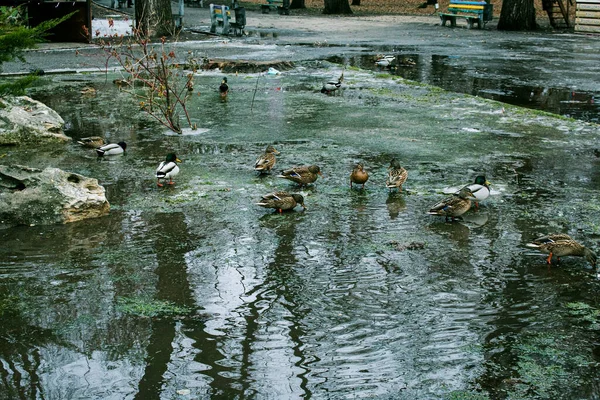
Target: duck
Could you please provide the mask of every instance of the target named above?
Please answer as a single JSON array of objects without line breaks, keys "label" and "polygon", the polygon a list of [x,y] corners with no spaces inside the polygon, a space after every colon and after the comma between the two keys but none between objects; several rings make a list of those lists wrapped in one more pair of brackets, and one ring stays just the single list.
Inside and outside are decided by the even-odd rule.
[{"label": "duck", "polygon": [[388,175],[386,182],[386,187],[391,190],[397,187],[400,192],[402,190],[402,186],[406,181],[408,177],[408,173],[406,169],[402,167],[397,159],[393,158],[390,163]]},{"label": "duck", "polygon": [[333,80],[324,83],[322,89],[321,88],[321,93],[330,94],[336,91],[341,88],[344,77],[343,71],[337,81]]},{"label": "duck", "polygon": [[89,148],[98,148],[104,145],[105,143],[104,139],[101,137],[97,136],[93,136],[91,137],[81,138],[81,139],[77,141],[77,143],[84,147]]},{"label": "duck", "polygon": [[96,148],[96,152],[98,156],[118,155],[124,153],[126,149],[127,145],[125,142],[121,141],[121,142],[107,144],[100,147]]},{"label": "duck", "polygon": [[526,247],[534,248],[545,254],[549,254],[546,260],[547,265],[552,265],[552,257],[556,256],[558,262],[560,262],[560,257],[567,256],[574,256],[583,257],[594,267],[596,267],[597,261],[597,256],[593,251],[579,243],[566,234],[553,234],[541,237],[534,240],[530,243],[526,244]]},{"label": "duck", "polygon": [[298,205],[302,206],[303,210],[307,209],[304,203],[304,197],[300,194],[295,193],[291,194],[287,192],[282,191],[278,192],[270,193],[261,197],[261,200],[255,204],[265,208],[272,208],[276,210],[280,213],[287,210],[292,210]]},{"label": "duck", "polygon": [[300,185],[300,186],[307,185],[316,181],[318,177],[318,175],[323,176],[319,166],[315,165],[311,165],[309,166],[299,166],[284,170],[281,173],[278,177],[290,180]]},{"label": "duck", "polygon": [[378,55],[376,60],[375,63],[377,66],[385,68],[385,67],[389,67],[395,60],[395,56],[391,55]]},{"label": "duck", "polygon": [[276,159],[275,155],[280,153],[272,145],[268,145],[265,151],[256,161],[254,166],[254,170],[260,173],[265,173],[270,172],[273,167],[276,163]]},{"label": "duck", "polygon": [[182,161],[177,157],[175,153],[168,153],[164,162],[163,160],[159,165],[156,171],[157,185],[160,187],[164,186],[160,183],[161,179],[164,180],[169,179],[168,184],[170,185],[174,184],[173,177],[177,175],[180,170],[177,164]]},{"label": "duck", "polygon": [[479,208],[479,202],[484,200],[488,198],[490,194],[490,190],[489,186],[491,183],[487,181],[485,175],[478,175],[475,179],[474,183],[463,186],[469,188],[475,197],[475,204],[476,208]]},{"label": "duck", "polygon": [[227,77],[223,78],[219,87],[219,91],[221,98],[223,98],[227,97],[229,89],[229,87],[227,83]]},{"label": "duck", "polygon": [[458,192],[446,198],[432,206],[428,213],[431,215],[444,216],[447,222],[449,217],[453,221],[466,212],[471,208],[471,200],[475,198],[469,187],[464,187]]},{"label": "duck", "polygon": [[352,183],[361,184],[363,189],[365,184],[368,180],[369,176],[368,172],[364,170],[364,167],[362,163],[357,163],[355,167],[352,171],[350,175],[350,188],[352,188]]}]

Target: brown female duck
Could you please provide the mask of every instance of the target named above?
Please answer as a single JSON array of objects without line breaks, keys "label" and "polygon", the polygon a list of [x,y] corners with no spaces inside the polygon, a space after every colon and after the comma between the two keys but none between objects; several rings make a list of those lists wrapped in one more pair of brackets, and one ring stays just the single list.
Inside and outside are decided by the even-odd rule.
[{"label": "brown female duck", "polygon": [[392,159],[388,168],[389,172],[386,181],[386,185],[390,190],[396,188],[400,191],[402,190],[402,185],[406,182],[408,175],[407,170],[401,166],[398,160],[394,158]]},{"label": "brown female duck", "polygon": [[368,172],[364,170],[364,168],[363,164],[359,163],[355,165],[355,167],[351,173],[350,178],[350,188],[352,188],[352,184],[354,183],[362,185],[363,190],[365,183],[369,180],[369,176]]},{"label": "brown female duck", "polygon": [[86,148],[97,148],[102,146],[106,143],[105,142],[103,138],[98,136],[94,136],[90,137],[82,138],[76,142]]},{"label": "brown female duck", "polygon": [[306,207],[304,204],[304,199],[302,195],[295,193],[291,194],[287,192],[275,192],[262,196],[261,200],[256,204],[262,207],[267,208],[271,208],[275,209],[281,213],[282,211],[294,209],[298,204],[302,206],[305,211]]},{"label": "brown female duck", "polygon": [[307,185],[316,181],[318,177],[318,175],[323,176],[320,170],[320,167],[315,165],[311,165],[309,166],[301,166],[295,167],[282,171],[278,177],[290,180],[302,186]]},{"label": "brown female duck", "polygon": [[268,145],[264,153],[257,159],[254,166],[254,170],[260,173],[266,173],[271,171],[276,162],[275,154],[280,154],[272,145]]},{"label": "brown female duck", "polygon": [[537,249],[541,252],[549,255],[546,261],[550,266],[553,255],[557,257],[557,261],[560,262],[560,257],[567,256],[573,256],[584,257],[594,268],[597,263],[597,256],[593,251],[574,240],[569,235],[563,234],[553,234],[538,238],[525,246]]},{"label": "brown female duck", "polygon": [[458,217],[459,217],[470,209],[471,205],[471,200],[475,198],[470,189],[465,187],[458,192],[446,198],[432,206],[428,213],[432,215],[443,216],[445,217],[446,221],[450,218],[454,221]]}]

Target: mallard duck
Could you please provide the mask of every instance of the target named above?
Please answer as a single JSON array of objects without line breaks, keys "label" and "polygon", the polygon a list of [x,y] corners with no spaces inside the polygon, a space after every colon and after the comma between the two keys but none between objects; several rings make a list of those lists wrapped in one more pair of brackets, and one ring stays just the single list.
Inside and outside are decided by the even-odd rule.
[{"label": "mallard duck", "polygon": [[483,175],[478,175],[475,179],[474,183],[466,185],[465,187],[469,188],[475,197],[475,205],[477,209],[479,206],[478,202],[484,200],[488,198],[490,194],[490,190],[489,186],[490,184]]},{"label": "mallard duck", "polygon": [[597,261],[597,256],[593,251],[574,240],[569,235],[563,234],[555,234],[551,235],[545,236],[536,239],[530,243],[526,244],[527,247],[538,249],[540,252],[550,254],[546,260],[547,264],[551,265],[551,260],[553,256],[557,256],[557,261],[560,262],[560,257],[567,256],[573,256],[584,257],[595,268]]},{"label": "mallard duck", "polygon": [[276,159],[275,154],[280,154],[272,145],[268,145],[264,153],[257,159],[254,166],[254,170],[260,172],[258,173],[263,173],[270,172],[273,167],[276,163]]},{"label": "mallard duck", "polygon": [[172,181],[173,177],[179,173],[179,166],[176,164],[181,162],[174,153],[169,153],[166,157],[165,161],[161,162],[158,167],[156,171],[157,185],[162,187],[163,186],[160,182],[162,178],[164,180],[169,179],[168,184],[172,185],[174,182]]},{"label": "mallard duck", "polygon": [[304,211],[307,209],[304,203],[304,199],[302,195],[295,193],[291,194],[287,192],[276,192],[262,196],[261,200],[256,204],[262,207],[267,208],[271,208],[275,209],[281,213],[282,211],[287,210],[291,210],[295,208],[298,204],[302,206]]},{"label": "mallard duck", "polygon": [[389,169],[388,176],[386,180],[386,185],[390,190],[397,187],[400,192],[402,190],[402,186],[406,181],[408,177],[408,171],[402,167],[397,159],[392,159],[388,168]]},{"label": "mallard duck", "polygon": [[388,67],[394,62],[395,58],[395,56],[391,55],[378,55],[376,60],[375,63],[376,65],[383,68]]},{"label": "mallard duck", "polygon": [[432,215],[445,216],[447,222],[449,217],[453,220],[463,214],[471,208],[471,200],[475,198],[473,194],[469,188],[465,187],[458,192],[444,199],[433,206],[431,208],[428,213]]},{"label": "mallard duck", "polygon": [[98,136],[93,136],[91,137],[81,138],[81,139],[76,142],[84,147],[93,148],[98,148],[104,145],[105,143],[103,138]]},{"label": "mallard duck", "polygon": [[322,89],[321,88],[321,93],[330,94],[341,88],[344,77],[343,71],[337,81],[333,80],[324,83]]},{"label": "mallard duck", "polygon": [[350,175],[350,186],[352,189],[352,183],[361,184],[363,189],[365,184],[369,178],[369,176],[368,172],[364,170],[364,166],[360,163],[358,163],[352,171]]},{"label": "mallard duck", "polygon": [[307,185],[316,181],[318,177],[318,175],[323,176],[322,172],[321,172],[319,167],[315,165],[308,166],[301,166],[295,167],[282,171],[278,177],[290,180],[297,183],[302,186],[303,185]]},{"label": "mallard duck", "polygon": [[223,78],[221,83],[219,87],[219,92],[221,97],[224,98],[228,95],[229,87],[227,83],[227,78]]},{"label": "mallard duck", "polygon": [[108,144],[102,146],[97,148],[96,151],[97,155],[100,156],[116,155],[121,154],[126,150],[127,144],[124,142],[119,142],[115,144],[114,143]]}]

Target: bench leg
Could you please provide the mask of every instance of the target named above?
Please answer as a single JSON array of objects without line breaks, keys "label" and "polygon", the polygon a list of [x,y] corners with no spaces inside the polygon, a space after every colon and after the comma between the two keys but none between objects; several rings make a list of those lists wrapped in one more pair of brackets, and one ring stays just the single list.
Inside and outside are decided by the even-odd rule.
[{"label": "bench leg", "polygon": [[440,16],[441,22],[441,26],[445,26],[446,22],[446,18],[444,16]]},{"label": "bench leg", "polygon": [[456,17],[448,17],[450,18],[451,26],[452,27],[456,27]]},{"label": "bench leg", "polygon": [[473,28],[473,24],[474,24],[472,19],[468,18],[467,21],[467,25],[468,23],[467,29],[471,29]]}]

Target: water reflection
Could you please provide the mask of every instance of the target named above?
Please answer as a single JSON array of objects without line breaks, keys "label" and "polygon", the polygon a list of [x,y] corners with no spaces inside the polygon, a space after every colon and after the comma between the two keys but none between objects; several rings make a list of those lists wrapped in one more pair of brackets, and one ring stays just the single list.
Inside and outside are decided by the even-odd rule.
[{"label": "water reflection", "polygon": [[[465,93],[520,106],[537,109],[586,121],[599,122],[600,106],[597,100],[600,94],[580,89],[576,90],[562,87],[533,86],[499,78],[497,76],[513,77],[515,73],[515,62],[505,66],[501,66],[499,71],[482,69],[478,70],[459,56],[433,54],[429,57],[415,53],[413,49],[393,49],[396,60],[393,66],[382,69],[390,73],[401,76],[406,79],[427,83],[458,93]],[[375,55],[362,55],[364,56],[341,57],[337,56],[329,57],[328,61],[345,65],[350,65],[373,70],[383,70],[374,63]]]},{"label": "water reflection", "polygon": [[406,202],[404,198],[404,194],[396,191],[390,191],[387,197],[386,201],[386,205],[388,210],[389,216],[392,220],[397,218],[400,212],[406,209]]}]

